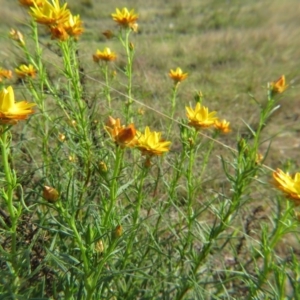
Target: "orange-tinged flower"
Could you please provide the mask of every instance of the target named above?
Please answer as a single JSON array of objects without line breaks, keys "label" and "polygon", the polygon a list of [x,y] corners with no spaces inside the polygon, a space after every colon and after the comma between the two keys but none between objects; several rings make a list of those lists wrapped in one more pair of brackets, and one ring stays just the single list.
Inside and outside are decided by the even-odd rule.
[{"label": "orange-tinged flower", "polygon": [[142,155],[152,156],[157,155],[161,155],[165,152],[168,152],[171,142],[169,141],[165,141],[165,140],[161,138],[161,132],[154,132],[156,131],[151,132],[149,127],[147,126],[145,130],[144,134],[138,131],[137,132],[137,147],[142,153]]},{"label": "orange-tinged flower", "polygon": [[109,133],[111,137],[116,143],[118,145],[123,148],[126,147],[132,147],[136,145],[136,131],[135,127],[133,123],[128,125],[126,128],[125,125],[121,125],[120,119],[115,119],[110,116],[109,115],[109,119],[106,124],[105,128]]},{"label": "orange-tinged flower", "polygon": [[105,47],[103,51],[97,50],[95,54],[93,54],[93,59],[95,62],[99,62],[100,60],[108,62],[108,61],[112,61],[116,59],[116,54],[109,49],[111,48]]},{"label": "orange-tinged flower", "polygon": [[59,193],[55,188],[47,186],[44,186],[43,191],[43,198],[50,202],[56,202],[59,198]]},{"label": "orange-tinged flower", "polygon": [[188,75],[188,73],[182,73],[184,72],[180,69],[182,68],[177,67],[176,70],[172,70],[172,68],[169,73],[169,77],[173,80],[175,84],[177,84],[182,81],[186,79]]},{"label": "orange-tinged flower", "polygon": [[0,68],[0,82],[2,82],[4,78],[7,79],[12,78],[12,71],[10,70],[8,70]]},{"label": "orange-tinged flower", "polygon": [[186,107],[187,115],[189,122],[188,124],[198,130],[202,128],[206,128],[211,126],[214,125],[218,118],[216,116],[215,118],[216,113],[215,111],[211,112],[209,112],[207,107],[201,106],[199,102],[196,105],[195,110],[190,107]]},{"label": "orange-tinged flower", "polygon": [[277,81],[273,82],[270,83],[270,87],[271,91],[273,94],[282,93],[285,91],[288,86],[287,84],[286,86],[286,82],[285,77],[283,74]]},{"label": "orange-tinged flower", "polygon": [[231,124],[225,120],[223,120],[221,121],[217,119],[214,123],[215,128],[221,132],[226,134],[227,133],[231,132],[231,130],[229,126]]},{"label": "orange-tinged flower", "polygon": [[138,15],[134,13],[134,10],[128,11],[128,9],[126,8],[124,8],[120,11],[117,7],[116,12],[116,13],[111,14],[112,17],[114,21],[120,25],[121,27],[128,28],[135,28],[135,24],[137,19],[138,19]]},{"label": "orange-tinged flower", "polygon": [[27,7],[34,6],[34,5],[38,6],[42,6],[44,4],[45,0],[19,0],[19,4],[20,4]]},{"label": "orange-tinged flower", "polygon": [[18,77],[23,78],[29,77],[34,78],[36,77],[36,74],[37,72],[33,65],[29,64],[30,65],[23,65],[25,64],[21,65],[17,68],[16,67],[15,71]]},{"label": "orange-tinged flower", "polygon": [[0,124],[15,124],[18,120],[22,120],[27,118],[28,115],[33,113],[34,112],[31,108],[36,105],[33,103],[29,103],[26,101],[22,101],[15,103],[15,100],[13,88],[10,85],[6,90],[5,88],[0,91]]},{"label": "orange-tinged flower", "polygon": [[300,203],[300,173],[296,173],[293,177],[287,173],[284,173],[282,170],[278,169],[273,173],[274,182],[276,187],[284,192],[288,198],[290,198],[295,204],[299,205]]},{"label": "orange-tinged flower", "polygon": [[50,26],[51,38],[52,39],[54,40],[55,39],[62,41],[66,41],[69,37],[69,36],[63,25],[59,24],[61,25],[54,26]]},{"label": "orange-tinged flower", "polygon": [[10,38],[16,41],[22,46],[26,45],[25,44],[25,43],[22,33],[14,29],[11,29],[9,34]]},{"label": "orange-tinged flower", "polygon": [[54,26],[63,23],[68,22],[71,13],[70,12],[68,8],[67,10],[67,3],[65,3],[61,8],[59,1],[60,0],[51,0],[52,3],[45,1],[43,5],[39,6],[35,4],[32,8],[31,6],[31,11],[30,13],[36,22],[42,24],[50,26]]},{"label": "orange-tinged flower", "polygon": [[76,39],[83,33],[83,31],[82,22],[79,15],[75,16],[74,16],[70,14],[69,17],[68,21],[64,23],[61,23],[55,26],[50,26],[51,35],[52,39],[59,39],[60,41],[64,41],[68,39],[70,35]]},{"label": "orange-tinged flower", "polygon": [[69,18],[68,22],[65,23],[65,29],[68,33],[71,36],[75,37],[75,38],[82,34],[83,32],[82,22],[80,18],[80,15],[75,15],[77,16],[70,15]]}]

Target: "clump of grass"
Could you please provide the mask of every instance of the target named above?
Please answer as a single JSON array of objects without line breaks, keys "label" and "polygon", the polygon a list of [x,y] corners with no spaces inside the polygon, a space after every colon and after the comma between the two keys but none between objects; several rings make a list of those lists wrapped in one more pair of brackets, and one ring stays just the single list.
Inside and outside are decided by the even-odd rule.
[{"label": "clump of grass", "polygon": [[[14,29],[10,34],[23,56],[24,64],[15,68],[19,79],[15,86],[6,88],[6,80],[10,80],[12,71],[1,69],[0,120],[1,174],[0,240],[1,261],[1,297],[9,299],[53,298],[58,299],[182,299],[211,298],[216,299],[245,297],[251,299],[292,297],[297,295],[299,266],[296,251],[290,248],[288,257],[282,257],[276,248],[284,238],[291,236],[297,238],[298,215],[295,207],[300,200],[299,173],[293,176],[278,169],[273,174],[275,185],[284,192],[275,195],[270,203],[262,204],[260,199],[271,186],[264,176],[272,170],[263,164],[269,151],[260,155],[261,133],[269,119],[278,108],[279,97],[288,87],[283,76],[266,86],[266,101],[260,102],[252,97],[259,109],[259,121],[255,129],[245,122],[250,134],[244,137],[237,135],[234,149],[222,142],[222,135],[230,134],[232,124],[205,106],[205,97],[199,91],[185,108],[186,118],[176,118],[176,113],[184,110],[179,101],[181,84],[188,84],[188,75],[179,68],[170,71],[169,76],[173,81],[168,116],[136,99],[141,90],[134,85],[136,47],[131,40],[138,30],[137,15],[134,10],[118,9],[111,15],[118,29],[106,32],[105,37],[119,40],[121,53],[114,53],[107,47],[94,53],[93,58],[99,65],[100,81],[85,73],[78,54],[81,35],[84,33],[80,17],[72,15],[67,5],[60,5],[58,1],[34,1],[34,5],[28,1],[19,1],[30,10],[29,24],[34,45],[28,47],[26,37]],[[45,60],[40,40],[40,26],[45,26],[52,38],[56,56],[53,66],[56,76],[51,76]],[[143,108],[151,110],[163,129],[159,132],[144,116]],[[215,146],[226,148],[228,154],[217,157],[218,169],[216,174],[210,162],[216,158]],[[15,102],[13,91],[22,86],[23,96],[35,102]],[[97,99],[90,99],[87,81],[99,84]],[[122,64],[117,63],[119,55],[124,57]],[[124,87],[121,91],[114,86]]]}]

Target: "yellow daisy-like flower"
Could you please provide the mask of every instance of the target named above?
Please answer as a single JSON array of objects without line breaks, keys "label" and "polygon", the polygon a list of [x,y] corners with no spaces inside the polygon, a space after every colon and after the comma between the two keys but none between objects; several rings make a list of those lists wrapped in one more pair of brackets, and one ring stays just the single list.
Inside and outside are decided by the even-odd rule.
[{"label": "yellow daisy-like flower", "polygon": [[176,70],[172,70],[172,68],[169,73],[169,77],[173,80],[175,84],[177,84],[182,81],[186,79],[188,75],[188,73],[182,73],[184,72],[180,69],[182,68],[177,67]]},{"label": "yellow daisy-like flower", "polygon": [[230,124],[230,122],[228,122],[225,120],[219,121],[221,120],[216,120],[214,123],[215,128],[221,132],[226,134],[227,133],[231,132],[231,130],[229,126]]},{"label": "yellow daisy-like flower", "polygon": [[121,125],[121,122],[119,118],[115,119],[110,116],[106,124],[105,128],[109,133],[111,137],[115,142],[118,145],[123,148],[126,147],[132,147],[136,145],[136,131],[135,127],[133,123],[128,125],[127,128],[125,125]]},{"label": "yellow daisy-like flower", "polygon": [[128,11],[128,9],[126,8],[124,8],[120,11],[117,7],[116,12],[116,13],[111,14],[112,17],[115,22],[122,27],[127,28],[133,28],[133,30],[135,29],[136,25],[135,26],[137,18],[138,20],[138,15],[134,13],[134,10]]},{"label": "yellow daisy-like flower", "polygon": [[31,6],[31,11],[30,13],[36,22],[42,24],[50,26],[55,26],[62,23],[68,22],[71,13],[70,12],[68,8],[67,10],[67,3],[65,3],[61,8],[59,1],[60,0],[52,0],[51,3],[47,1],[45,1],[43,5],[39,7],[36,3],[32,8]]},{"label": "yellow daisy-like flower", "polygon": [[25,43],[22,33],[14,29],[11,29],[9,35],[10,38],[16,41],[22,46],[26,45],[25,44]]},{"label": "yellow daisy-like flower", "polygon": [[19,0],[19,4],[20,4],[27,7],[36,6],[34,5],[38,6],[42,6],[44,4],[45,0]]},{"label": "yellow daisy-like flower", "polygon": [[199,102],[196,105],[195,110],[190,107],[186,107],[187,115],[189,122],[188,124],[198,130],[202,128],[206,128],[211,126],[215,124],[215,123],[218,119],[219,118],[215,117],[216,113],[215,111],[211,112],[209,112],[207,107],[201,106]]},{"label": "yellow daisy-like flower", "polygon": [[149,127],[148,126],[145,128],[145,132],[144,134],[138,131],[137,132],[137,147],[142,153],[142,155],[152,156],[157,155],[161,155],[165,152],[168,152],[171,143],[170,141],[166,141],[161,138],[161,132],[154,132],[156,131],[151,132]]},{"label": "yellow daisy-like flower", "polygon": [[295,204],[299,205],[300,203],[300,173],[296,173],[293,177],[279,169],[277,169],[273,174],[274,182],[276,187],[284,192],[288,198],[290,198]]},{"label": "yellow daisy-like flower", "polygon": [[4,81],[3,80],[3,79],[7,79],[12,78],[12,71],[10,70],[8,70],[0,68],[0,82]]},{"label": "yellow daisy-like flower", "polygon": [[95,62],[99,62],[100,60],[108,62],[108,61],[112,61],[116,59],[116,54],[109,49],[111,48],[105,47],[103,51],[97,50],[95,54],[93,54],[93,59]]},{"label": "yellow daisy-like flower", "polygon": [[26,102],[28,101],[22,101],[15,103],[15,100],[13,88],[10,85],[6,90],[4,87],[4,89],[0,91],[0,124],[13,124],[17,123],[18,120],[21,120],[26,119],[28,115],[33,113],[34,112],[31,108],[37,104],[31,103]]},{"label": "yellow daisy-like flower", "polygon": [[18,77],[23,78],[29,77],[34,78],[36,77],[36,74],[37,72],[33,65],[29,64],[30,65],[23,65],[25,64],[21,65],[17,68],[16,67],[15,71]]},{"label": "yellow daisy-like flower", "polygon": [[83,33],[83,31],[82,22],[79,15],[75,16],[71,15],[70,13],[68,21],[64,23],[61,23],[55,26],[50,26],[51,35],[52,39],[59,39],[60,41],[64,41],[68,39],[70,35],[76,39]]},{"label": "yellow daisy-like flower", "polygon": [[270,83],[270,87],[271,91],[273,94],[282,93],[287,89],[288,85],[286,85],[286,82],[285,77],[283,74],[277,81],[273,82]]}]

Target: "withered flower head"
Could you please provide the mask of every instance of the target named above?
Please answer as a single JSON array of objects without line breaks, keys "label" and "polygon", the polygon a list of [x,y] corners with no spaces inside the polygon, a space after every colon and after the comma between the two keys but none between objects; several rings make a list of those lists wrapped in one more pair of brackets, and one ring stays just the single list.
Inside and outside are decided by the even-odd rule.
[{"label": "withered flower head", "polygon": [[121,125],[120,119],[115,119],[110,116],[106,124],[105,128],[109,133],[111,137],[115,142],[118,145],[123,148],[128,147],[134,147],[136,143],[136,130],[134,124],[130,124],[126,127],[123,125]]}]

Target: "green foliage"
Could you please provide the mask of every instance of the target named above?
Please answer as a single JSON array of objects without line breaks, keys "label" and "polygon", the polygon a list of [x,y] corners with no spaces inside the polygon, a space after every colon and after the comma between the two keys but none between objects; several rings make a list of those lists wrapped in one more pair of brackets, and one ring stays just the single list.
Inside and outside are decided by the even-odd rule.
[{"label": "green foliage", "polygon": [[[247,134],[232,133],[235,145],[229,146],[221,131],[211,126],[205,131],[194,128],[190,119],[182,118],[184,109],[183,99],[193,107],[196,102],[205,105],[206,99],[199,91],[195,97],[183,91],[189,80],[175,83],[162,81],[162,89],[167,90],[168,107],[158,109],[140,99],[142,95],[151,95],[151,87],[142,85],[136,60],[140,37],[130,28],[121,27],[115,30],[116,51],[120,62],[104,61],[97,64],[91,76],[82,62],[80,41],[70,38],[65,41],[54,40],[46,51],[37,23],[30,21],[30,31],[25,40],[31,38],[33,43],[26,45],[15,44],[23,60],[35,67],[39,77],[20,79],[15,85],[15,89],[22,88],[23,97],[36,103],[36,114],[14,126],[7,124],[0,125],[1,162],[0,183],[0,293],[1,299],[255,299],[297,299],[299,292],[299,257],[296,246],[283,247],[287,238],[299,243],[298,220],[295,206],[281,195],[277,196],[269,189],[270,168],[265,165],[269,149],[265,150],[263,161],[257,156],[266,137],[261,134],[278,107],[280,96],[267,86],[265,100],[259,101],[252,95],[252,100],[258,112],[255,128],[246,122]],[[132,133],[127,125],[134,124],[141,133],[146,126],[163,132],[160,142],[172,141],[171,151],[141,155],[140,144],[132,148],[124,146],[124,136],[116,137],[109,131],[109,115],[125,123],[126,137]],[[219,8],[208,13],[199,28],[213,30],[238,25],[238,15],[244,7],[239,1],[225,1],[230,8],[223,14],[225,4],[218,6],[218,1],[212,1],[210,8]],[[220,53],[210,61],[213,68],[240,61],[236,53]],[[176,19],[185,14],[182,4],[171,7],[170,15]],[[86,11],[94,6],[93,1],[82,1]],[[184,49],[176,48],[177,57],[185,57]],[[286,169],[294,169],[293,159],[286,162]],[[151,114],[144,115],[141,108],[151,110]],[[253,83],[250,90],[261,88]],[[202,78],[211,79],[208,73]]]}]

